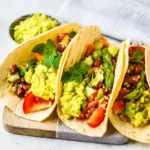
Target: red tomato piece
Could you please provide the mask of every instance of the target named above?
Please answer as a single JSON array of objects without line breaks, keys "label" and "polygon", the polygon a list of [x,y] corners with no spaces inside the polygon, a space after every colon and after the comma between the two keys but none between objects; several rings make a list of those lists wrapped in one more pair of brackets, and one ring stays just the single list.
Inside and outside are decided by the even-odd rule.
[{"label": "red tomato piece", "polygon": [[130,91],[125,88],[122,88],[119,92],[117,99],[121,99],[125,97],[124,96],[130,92]]},{"label": "red tomato piece", "polygon": [[125,104],[124,100],[118,100],[120,101],[116,101],[113,106],[112,109],[113,107],[114,114],[118,114],[121,113],[124,109],[125,108]]},{"label": "red tomato piece", "polygon": [[106,37],[102,36],[101,39],[103,43],[103,48],[108,48],[109,47],[109,43]]},{"label": "red tomato piece", "polygon": [[106,109],[101,107],[100,107],[96,109],[93,113],[89,119],[87,123],[88,125],[94,128],[100,125],[103,121],[105,117]]},{"label": "red tomato piece", "polygon": [[95,101],[90,102],[86,108],[82,111],[79,117],[77,117],[77,119],[82,120],[88,119],[92,114],[95,109],[99,106],[99,102],[95,100]]},{"label": "red tomato piece", "polygon": [[95,49],[94,45],[93,44],[89,44],[87,48],[87,50],[85,54],[86,57],[87,55],[87,57],[92,54],[92,53]]},{"label": "red tomato piece", "polygon": [[23,110],[25,115],[26,114],[36,111],[48,108],[49,107],[53,104],[53,100],[49,99],[51,100],[45,100],[41,98],[39,98],[35,96],[33,96],[35,95],[31,92],[27,94],[24,101],[23,106]]}]

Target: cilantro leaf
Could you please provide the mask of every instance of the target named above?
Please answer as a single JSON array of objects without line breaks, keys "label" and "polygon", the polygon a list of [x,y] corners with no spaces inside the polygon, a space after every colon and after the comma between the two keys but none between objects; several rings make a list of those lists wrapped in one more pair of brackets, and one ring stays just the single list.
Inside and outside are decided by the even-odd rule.
[{"label": "cilantro leaf", "polygon": [[55,57],[55,59],[53,63],[53,66],[57,68],[59,67],[60,61],[62,55],[59,53],[57,57]]},{"label": "cilantro leaf", "polygon": [[49,55],[45,55],[43,59],[43,64],[48,68],[50,68],[54,61],[54,56]]},{"label": "cilantro leaf", "polygon": [[42,43],[40,44],[39,44],[33,47],[32,52],[38,53],[42,55],[45,53],[45,48],[46,44]]},{"label": "cilantro leaf", "polygon": [[55,51],[57,50],[57,48],[54,42],[50,39],[48,39],[47,42],[47,47],[51,48],[50,49],[50,50]]},{"label": "cilantro leaf", "polygon": [[73,38],[77,33],[75,31],[71,31],[69,35],[70,38]]},{"label": "cilantro leaf", "polygon": [[62,76],[61,81],[65,83],[72,81],[73,79],[72,75],[67,71],[68,72],[64,72]]},{"label": "cilantro leaf", "polygon": [[136,60],[141,60],[144,56],[144,54],[140,48],[133,54],[133,59]]}]

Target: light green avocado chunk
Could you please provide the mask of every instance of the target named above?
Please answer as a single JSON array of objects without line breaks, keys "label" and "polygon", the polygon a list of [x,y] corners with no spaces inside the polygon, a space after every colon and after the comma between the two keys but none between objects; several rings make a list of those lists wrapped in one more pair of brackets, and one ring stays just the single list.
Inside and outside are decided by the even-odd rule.
[{"label": "light green avocado chunk", "polygon": [[100,59],[101,55],[101,50],[97,49],[92,53],[92,56],[95,60]]},{"label": "light green avocado chunk", "polygon": [[114,57],[116,57],[117,53],[118,55],[119,48],[111,44],[110,44],[108,48],[109,53]]},{"label": "light green avocado chunk", "polygon": [[56,86],[56,80],[57,72],[55,72],[55,69],[51,69],[50,68],[51,72],[49,72],[47,67],[44,65],[40,63],[35,67],[35,70],[33,74],[32,69],[28,69],[30,70],[25,73],[25,81],[30,84],[31,84],[31,88],[30,88],[29,92],[32,91],[35,96],[42,98],[45,100],[49,100],[50,99],[54,100],[55,96]]},{"label": "light green avocado chunk", "polygon": [[103,42],[101,41],[95,41],[94,44],[94,48],[97,49],[101,50],[103,46]]},{"label": "light green avocado chunk", "polygon": [[86,65],[91,66],[93,66],[91,65],[95,62],[94,61],[91,55],[87,57],[86,57],[84,61],[83,61]]},{"label": "light green avocado chunk", "polygon": [[104,91],[100,88],[98,91],[98,93],[95,99],[98,100],[99,100],[104,97],[103,92]]},{"label": "light green avocado chunk", "polygon": [[52,28],[56,27],[58,23],[56,20],[53,20],[47,16],[43,14],[42,15],[40,14],[35,14],[31,16],[24,20],[19,23],[19,25],[16,25],[14,28],[14,38],[16,42],[21,43],[25,41],[42,33],[47,31]]},{"label": "light green avocado chunk", "polygon": [[85,88],[85,82],[83,81],[80,83],[79,83],[74,80],[73,81],[66,83],[63,85],[63,93],[61,98],[60,99],[61,110],[66,120],[67,119],[71,119],[73,117],[78,117],[81,112],[81,109],[85,107],[86,103]]},{"label": "light green avocado chunk", "polygon": [[7,81],[11,83],[12,83],[16,80],[20,78],[18,73],[15,74],[11,75],[8,75],[7,77]]},{"label": "light green avocado chunk", "polygon": [[86,89],[86,96],[88,97],[92,94],[93,94],[95,90],[92,88],[88,86],[87,85],[85,91]]},{"label": "light green avocado chunk", "polygon": [[98,85],[97,84],[100,82],[103,82],[104,78],[104,72],[101,68],[97,68],[95,72],[92,74],[92,78],[90,83],[89,84],[90,87],[94,87]]}]

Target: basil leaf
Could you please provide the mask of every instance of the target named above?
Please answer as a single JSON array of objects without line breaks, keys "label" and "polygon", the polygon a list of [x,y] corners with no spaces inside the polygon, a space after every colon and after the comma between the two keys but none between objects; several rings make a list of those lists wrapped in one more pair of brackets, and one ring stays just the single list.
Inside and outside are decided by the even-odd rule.
[{"label": "basil leaf", "polygon": [[45,46],[47,46],[43,43],[39,44],[33,47],[32,52],[38,53],[42,55],[45,53]]},{"label": "basil leaf", "polygon": [[54,61],[54,56],[49,55],[45,55],[43,60],[43,64],[48,68],[50,68]]},{"label": "basil leaf", "polygon": [[133,55],[133,59],[136,60],[141,60],[144,56],[144,54],[140,48],[138,48],[138,49]]}]

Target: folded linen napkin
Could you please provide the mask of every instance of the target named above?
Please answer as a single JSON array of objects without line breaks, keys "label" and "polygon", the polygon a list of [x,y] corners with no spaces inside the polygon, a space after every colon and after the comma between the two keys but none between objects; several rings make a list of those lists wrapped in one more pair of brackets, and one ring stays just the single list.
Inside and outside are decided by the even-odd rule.
[{"label": "folded linen napkin", "polygon": [[146,0],[64,0],[64,1],[61,7],[56,15],[58,18],[64,22],[77,22],[82,25],[84,26],[89,25],[97,25],[101,28],[104,35],[107,35],[116,39],[124,40],[128,38],[135,42],[143,42],[146,44],[150,44],[150,1]]}]

